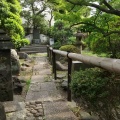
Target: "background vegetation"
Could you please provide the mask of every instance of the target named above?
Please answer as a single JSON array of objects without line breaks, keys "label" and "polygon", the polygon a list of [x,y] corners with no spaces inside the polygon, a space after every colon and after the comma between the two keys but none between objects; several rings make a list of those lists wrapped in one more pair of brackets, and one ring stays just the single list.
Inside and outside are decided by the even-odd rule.
[{"label": "background vegetation", "polygon": [[120,79],[120,76],[116,74],[112,73],[109,72],[98,68],[90,68],[83,71],[81,70],[77,72],[74,72],[72,76],[71,88],[74,95],[76,97],[79,99],[81,104],[83,101],[83,106],[90,112],[91,110],[91,114],[93,112],[98,116],[100,120],[116,120],[120,119],[119,113],[118,111],[118,107],[120,103],[120,96],[119,94],[120,90],[119,85],[120,87],[120,81],[117,79]]},{"label": "background vegetation", "polygon": [[[54,5],[53,14],[54,12],[54,18],[57,23],[58,20],[62,20],[69,29],[71,32],[72,30],[72,36],[74,36],[74,34],[78,29],[82,31],[85,34],[87,34],[86,40],[85,38],[84,41],[87,45],[89,49],[95,53],[99,54],[103,53],[107,54],[107,56],[114,58],[119,58],[120,50],[119,52],[120,36],[120,13],[118,5],[119,7],[120,5],[120,1],[118,0],[112,1],[114,0],[108,0],[110,1],[104,0],[96,0],[98,1],[90,0],[73,0],[75,1],[69,0],[49,0],[50,3]],[[64,41],[65,41],[62,37],[61,39]],[[69,39],[66,40],[69,41]]]}]

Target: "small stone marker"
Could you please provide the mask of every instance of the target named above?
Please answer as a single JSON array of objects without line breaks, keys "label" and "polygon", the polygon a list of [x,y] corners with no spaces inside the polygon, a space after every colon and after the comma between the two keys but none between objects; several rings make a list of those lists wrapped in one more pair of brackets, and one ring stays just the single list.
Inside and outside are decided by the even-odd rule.
[{"label": "small stone marker", "polygon": [[13,99],[13,90],[12,83],[13,85],[12,81],[11,66],[11,53],[10,49],[13,48],[13,44],[10,42],[10,38],[4,31],[0,29],[0,101],[12,101]]},{"label": "small stone marker", "polygon": [[0,120],[6,120],[6,117],[4,107],[0,101]]}]

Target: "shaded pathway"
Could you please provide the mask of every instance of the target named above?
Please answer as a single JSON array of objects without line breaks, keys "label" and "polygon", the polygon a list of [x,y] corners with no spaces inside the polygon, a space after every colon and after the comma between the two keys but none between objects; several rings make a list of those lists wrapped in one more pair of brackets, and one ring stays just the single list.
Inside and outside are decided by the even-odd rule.
[{"label": "shaded pathway", "polygon": [[64,100],[57,89],[55,84],[51,77],[50,78],[51,70],[49,63],[48,65],[47,58],[45,57],[36,57],[35,60],[35,64],[33,70],[33,75],[31,79],[31,84],[28,92],[26,98],[26,115],[25,119],[28,120],[77,120],[77,119],[73,113],[68,107],[67,105],[67,101]]}]

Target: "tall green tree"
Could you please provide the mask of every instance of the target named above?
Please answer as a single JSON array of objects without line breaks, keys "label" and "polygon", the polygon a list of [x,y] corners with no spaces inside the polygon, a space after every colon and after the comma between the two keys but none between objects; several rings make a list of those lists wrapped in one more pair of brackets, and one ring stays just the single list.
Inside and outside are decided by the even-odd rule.
[{"label": "tall green tree", "polygon": [[47,8],[46,2],[42,0],[29,0],[25,1],[27,0],[22,0],[21,3],[21,4],[23,8],[22,12],[22,16],[25,20],[24,27],[29,28],[38,29],[41,31],[39,32],[43,32],[44,33],[46,28],[48,27],[48,23],[45,19],[45,11]]}]

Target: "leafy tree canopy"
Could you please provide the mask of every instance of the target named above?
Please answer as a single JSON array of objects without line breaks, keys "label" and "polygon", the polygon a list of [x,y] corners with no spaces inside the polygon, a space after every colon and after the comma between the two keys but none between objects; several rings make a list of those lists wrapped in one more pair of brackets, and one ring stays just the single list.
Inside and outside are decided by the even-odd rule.
[{"label": "leafy tree canopy", "polygon": [[56,8],[54,11],[55,20],[61,19],[68,22],[71,30],[72,29],[75,27],[79,29],[83,32],[87,32],[89,35],[85,41],[88,45],[89,48],[95,52],[99,53],[103,52],[109,54],[111,54],[111,57],[118,57],[118,55],[116,55],[120,53],[119,46],[120,39],[119,41],[120,27],[120,9],[119,11],[120,1],[118,0],[115,1],[111,0],[73,0],[48,0],[53,4],[57,7]]},{"label": "leafy tree canopy", "polygon": [[22,23],[20,15],[21,9],[21,8],[20,4],[18,0],[1,0],[0,3],[0,9],[1,7],[0,12],[0,28],[4,29],[11,37],[16,47],[21,46],[20,42],[24,36],[24,30],[22,26]]},{"label": "leafy tree canopy", "polygon": [[40,29],[41,34],[42,33],[46,33],[48,27],[48,23],[45,19],[46,12],[45,14],[45,12],[48,8],[48,3],[47,5],[46,1],[42,0],[29,0],[25,1],[27,0],[22,0],[21,3],[21,4],[23,8],[21,16],[22,14],[22,16],[25,20],[24,27],[27,28],[35,28]]}]

